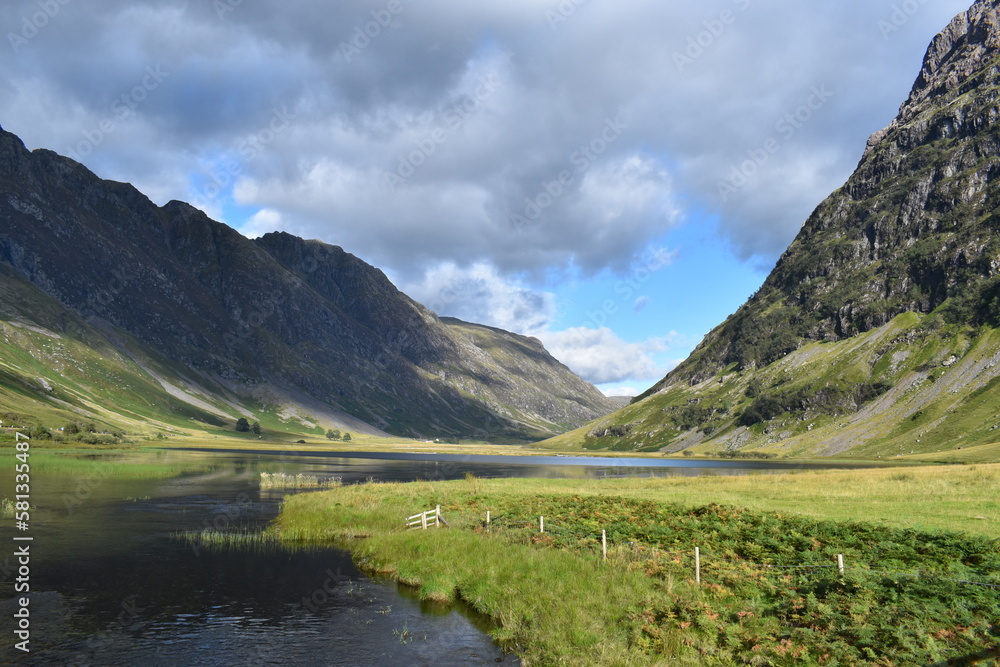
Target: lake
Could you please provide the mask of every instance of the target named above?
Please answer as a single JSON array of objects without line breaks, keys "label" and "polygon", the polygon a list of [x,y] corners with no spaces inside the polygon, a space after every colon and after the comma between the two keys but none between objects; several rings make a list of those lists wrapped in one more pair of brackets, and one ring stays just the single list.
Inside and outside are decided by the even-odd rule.
[{"label": "lake", "polygon": [[[462,605],[446,608],[420,602],[404,587],[365,576],[356,569],[348,553],[332,548],[292,549],[277,547],[206,548],[178,538],[183,531],[261,529],[276,515],[283,492],[259,489],[261,471],[341,478],[345,484],[369,480],[394,481],[461,479],[469,472],[481,477],[556,477],[585,478],[767,472],[826,467],[766,461],[701,461],[548,456],[517,457],[390,453],[170,449],[127,453],[70,454],[32,458],[30,546],[30,655],[13,649],[13,634],[7,631],[2,660],[27,665],[232,665],[265,664],[342,665],[428,665],[519,664],[516,656],[506,655],[490,640],[490,623]],[[119,463],[153,463],[177,467],[167,478],[129,479],[96,475],[75,465],[80,457]],[[7,517],[3,529],[7,549],[0,553],[0,569],[4,572],[0,609],[13,631],[15,559],[12,520]],[[0,474],[5,490],[13,490],[13,451],[10,464]]]}]

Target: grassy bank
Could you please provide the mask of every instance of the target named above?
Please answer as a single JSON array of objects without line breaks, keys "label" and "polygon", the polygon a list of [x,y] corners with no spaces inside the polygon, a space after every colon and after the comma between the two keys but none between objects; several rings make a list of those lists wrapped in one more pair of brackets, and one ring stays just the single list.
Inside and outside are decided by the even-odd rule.
[{"label": "grassy bank", "polygon": [[[521,654],[527,664],[681,665],[922,664],[971,656],[989,660],[1000,636],[1000,589],[960,582],[1000,583],[997,482],[1000,466],[946,467],[736,477],[602,480],[468,480],[456,482],[358,485],[288,498],[272,530],[284,541],[331,541],[349,545],[362,566],[417,587],[424,598],[445,601],[460,597],[498,621],[497,640]],[[441,504],[449,529],[402,532],[403,517]],[[702,585],[694,583],[694,546],[700,546]],[[968,514],[971,534],[945,532]],[[608,533],[608,561],[601,560],[600,530]],[[842,577],[835,566],[835,554],[845,554],[847,567]],[[538,515],[545,515],[546,534],[538,533]],[[491,531],[482,524],[487,510],[491,510]]]},{"label": "grassy bank", "polygon": [[35,475],[55,474],[76,476],[82,478],[133,480],[148,479],[168,479],[182,474],[209,471],[218,467],[218,463],[208,458],[194,454],[181,456],[168,452],[136,448],[124,449],[92,448],[44,448],[33,446],[30,451],[31,470]]}]

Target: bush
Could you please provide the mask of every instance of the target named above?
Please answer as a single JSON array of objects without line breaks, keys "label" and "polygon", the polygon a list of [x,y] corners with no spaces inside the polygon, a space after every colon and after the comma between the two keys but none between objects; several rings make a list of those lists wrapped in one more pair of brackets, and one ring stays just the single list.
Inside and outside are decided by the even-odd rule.
[{"label": "bush", "polygon": [[37,440],[52,440],[52,435],[50,431],[39,425],[31,427],[28,432],[28,436],[32,439]]},{"label": "bush", "polygon": [[235,428],[236,432],[249,432],[250,428],[249,422],[244,418],[242,417],[237,420]]}]

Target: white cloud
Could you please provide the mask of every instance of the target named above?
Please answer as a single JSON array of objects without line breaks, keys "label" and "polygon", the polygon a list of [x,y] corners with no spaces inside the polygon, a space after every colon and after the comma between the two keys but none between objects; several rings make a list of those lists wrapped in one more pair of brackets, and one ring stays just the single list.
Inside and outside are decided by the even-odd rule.
[{"label": "white cloud", "polygon": [[618,383],[609,383],[597,387],[606,397],[617,397],[626,396],[633,397],[642,393],[645,389],[637,389],[634,385]]},{"label": "white cloud", "polygon": [[576,327],[562,331],[548,331],[536,333],[537,337],[542,340],[549,352],[585,379],[597,385],[629,381],[658,379],[670,369],[655,362],[652,354],[669,350],[670,337],[655,338],[639,343],[627,343],[606,326],[596,329],[585,327]]},{"label": "white cloud", "polygon": [[454,264],[443,264],[427,272],[421,282],[402,286],[403,291],[441,316],[451,316],[468,321],[485,324],[516,332],[532,334],[548,326],[554,314],[554,298],[552,294],[531,289],[502,277],[493,266],[483,263],[478,263],[468,267],[460,267]]}]

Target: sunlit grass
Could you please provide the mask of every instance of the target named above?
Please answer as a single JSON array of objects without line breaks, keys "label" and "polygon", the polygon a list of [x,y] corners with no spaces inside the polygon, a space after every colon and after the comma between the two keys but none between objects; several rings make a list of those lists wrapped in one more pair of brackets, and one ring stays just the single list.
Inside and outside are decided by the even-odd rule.
[{"label": "sunlit grass", "polygon": [[[773,588],[764,580],[742,579],[699,587],[692,581],[690,555],[677,562],[635,559],[647,546],[612,543],[607,563],[600,559],[599,539],[579,541],[577,548],[564,548],[529,528],[506,536],[484,534],[482,523],[485,508],[508,509],[540,506],[572,508],[588,499],[608,504],[608,521],[629,521],[626,498],[700,508],[712,503],[746,508],[791,517],[798,515],[839,522],[823,529],[831,534],[851,535],[850,520],[931,531],[928,535],[961,529],[997,538],[999,465],[983,465],[700,478],[581,480],[502,479],[355,485],[289,497],[269,533],[287,543],[333,543],[350,548],[361,567],[414,587],[422,599],[445,602],[461,598],[496,621],[495,637],[507,650],[516,650],[527,664],[561,665],[734,664],[750,650],[727,638],[757,627],[772,659],[761,664],[794,664],[794,650],[804,650],[803,634],[789,635],[788,624],[767,610],[774,599],[792,605],[800,579]],[[859,616],[888,627],[880,610],[883,583],[860,573],[849,578]],[[451,528],[404,531],[403,518],[439,505]],[[938,649],[917,628],[913,641]],[[837,587],[832,560],[822,572]],[[961,544],[962,536],[944,537],[944,543]],[[789,531],[807,525],[788,520]]]},{"label": "sunlit grass", "polygon": [[321,478],[315,475],[308,475],[301,473],[293,475],[281,472],[272,473],[260,472],[260,488],[265,489],[312,489],[335,488],[342,484],[342,477]]},{"label": "sunlit grass", "polygon": [[95,476],[104,479],[138,480],[143,479],[166,479],[188,473],[209,471],[220,467],[219,462],[193,455],[165,455],[161,452],[138,452],[134,450],[97,452],[77,449],[53,450],[33,448],[30,453],[31,470],[35,474],[56,474],[82,477]]},{"label": "sunlit grass", "polygon": [[280,544],[273,534],[259,531],[240,531],[228,532],[209,529],[205,529],[198,531],[186,531],[173,534],[174,538],[188,543],[200,549],[212,550],[235,549],[275,549],[280,548]]}]

